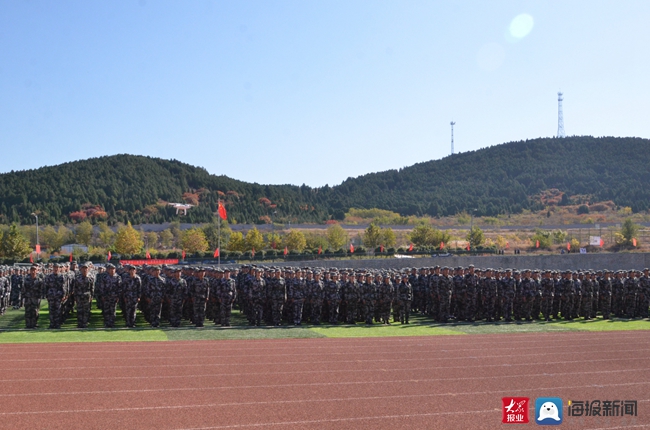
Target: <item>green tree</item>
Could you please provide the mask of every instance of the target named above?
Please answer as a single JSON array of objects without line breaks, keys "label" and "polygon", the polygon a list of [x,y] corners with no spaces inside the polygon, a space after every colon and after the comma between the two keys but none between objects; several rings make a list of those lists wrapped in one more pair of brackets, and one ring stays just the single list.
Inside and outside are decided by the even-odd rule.
[{"label": "green tree", "polygon": [[392,247],[396,245],[396,236],[392,228],[389,227],[387,228],[382,229],[383,241],[383,245],[388,248],[388,247]]},{"label": "green tree", "polygon": [[88,246],[91,244],[93,237],[93,228],[92,224],[88,221],[83,221],[75,227],[75,242],[81,244]]},{"label": "green tree", "polygon": [[52,226],[46,226],[42,231],[41,235],[42,241],[48,248],[50,252],[54,252],[59,251],[61,247],[65,244],[70,242],[72,238],[70,230],[63,226],[59,226],[57,230]]},{"label": "green tree", "polygon": [[286,247],[290,250],[295,250],[301,253],[305,248],[307,244],[305,236],[302,232],[295,230],[290,230],[284,237],[284,243]]},{"label": "green tree", "polygon": [[475,226],[467,233],[466,240],[471,244],[469,245],[473,248],[480,246],[483,243],[485,239],[483,231],[479,227]]},{"label": "green tree", "polygon": [[532,247],[535,248],[537,247],[537,241],[539,241],[539,249],[550,249],[553,243],[553,234],[549,231],[537,229],[534,234],[531,238]]},{"label": "green tree", "polygon": [[146,245],[148,249],[156,249],[158,244],[159,238],[159,234],[153,231],[150,231],[145,234],[145,245]]},{"label": "green tree", "polygon": [[119,228],[116,235],[114,246],[116,251],[120,254],[127,254],[127,255],[139,253],[143,248],[144,244],[138,231],[128,222],[126,226]]},{"label": "green tree", "polygon": [[193,228],[184,231],[181,239],[182,249],[190,253],[200,252],[204,252],[208,250],[209,246],[203,230],[199,228]]},{"label": "green tree", "polygon": [[227,244],[227,248],[229,251],[240,252],[244,252],[246,247],[244,239],[242,232],[233,232],[230,236],[229,240]]},{"label": "green tree", "polygon": [[102,246],[106,248],[109,248],[113,246],[115,239],[115,234],[111,228],[105,223],[99,223],[99,231],[100,229],[99,237],[99,241]]},{"label": "green tree", "polygon": [[419,247],[439,247],[441,242],[447,244],[451,238],[449,232],[436,229],[427,224],[418,224],[412,231],[408,237],[413,244]]},{"label": "green tree", "polygon": [[162,248],[167,249],[171,248],[173,246],[173,242],[174,236],[171,231],[170,229],[166,229],[161,232],[160,232],[159,236]]},{"label": "green tree", "polygon": [[639,225],[635,224],[630,218],[626,218],[623,223],[620,231],[620,235],[619,244],[627,246],[633,246],[633,239],[638,238],[638,234],[640,229]]},{"label": "green tree", "polygon": [[372,222],[364,232],[362,237],[363,245],[367,248],[373,249],[380,245],[383,240],[382,230],[379,226]]},{"label": "green tree", "polygon": [[348,233],[338,224],[335,224],[328,227],[326,234],[327,241],[329,244],[330,249],[337,250],[345,246],[349,239]]},{"label": "green tree", "polygon": [[245,239],[245,249],[248,251],[254,249],[257,251],[263,250],[265,246],[264,241],[263,235],[262,235],[257,228],[253,228],[247,232]]},{"label": "green tree", "polygon": [[282,240],[279,234],[274,232],[270,232],[272,233],[267,233],[266,236],[265,240],[268,245],[268,247],[276,249],[281,246],[282,242]]},{"label": "green tree", "polygon": [[26,238],[18,228],[16,224],[12,224],[8,230],[4,232],[0,246],[0,252],[3,257],[15,260],[21,260],[25,258],[30,254],[31,250],[28,239]]},{"label": "green tree", "polygon": [[[219,231],[220,231],[221,235],[221,247],[223,247],[228,243],[230,235],[232,234],[232,230],[231,230],[227,221],[219,219],[214,222],[203,227],[203,231],[205,235],[209,245],[210,249],[215,250],[219,245]],[[219,225],[218,222],[221,222],[221,229],[219,230]]]},{"label": "green tree", "polygon": [[305,234],[307,248],[317,250],[319,247],[323,250],[327,249],[329,245],[327,237],[322,234],[318,234],[313,232],[309,232]]}]

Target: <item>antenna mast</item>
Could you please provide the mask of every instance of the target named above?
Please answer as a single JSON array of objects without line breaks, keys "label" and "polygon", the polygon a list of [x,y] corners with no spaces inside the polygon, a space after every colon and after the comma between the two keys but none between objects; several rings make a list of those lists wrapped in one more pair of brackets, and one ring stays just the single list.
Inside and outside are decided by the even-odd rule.
[{"label": "antenna mast", "polygon": [[565,134],[563,116],[562,102],[563,100],[563,94],[562,92],[558,92],[558,126],[557,137],[560,138],[564,138]]},{"label": "antenna mast", "polygon": [[454,152],[454,142],[453,127],[456,123],[453,121],[450,122],[451,128],[451,153],[453,156]]}]

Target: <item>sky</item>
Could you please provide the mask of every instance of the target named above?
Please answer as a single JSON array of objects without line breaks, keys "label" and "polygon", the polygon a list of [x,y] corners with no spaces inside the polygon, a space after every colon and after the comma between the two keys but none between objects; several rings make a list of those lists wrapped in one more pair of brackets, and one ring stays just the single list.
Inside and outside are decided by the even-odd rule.
[{"label": "sky", "polygon": [[336,185],[348,178],[445,157],[450,154],[450,121],[454,121],[455,152],[471,151],[511,141],[556,136],[558,119],[557,92],[562,91],[566,135],[650,137],[650,24],[650,1],[637,1],[429,1],[311,0],[307,1],[119,0],[67,1],[7,0],[0,3],[0,172],[30,169],[98,156],[127,153],[177,160],[205,168],[211,173],[262,184]]}]

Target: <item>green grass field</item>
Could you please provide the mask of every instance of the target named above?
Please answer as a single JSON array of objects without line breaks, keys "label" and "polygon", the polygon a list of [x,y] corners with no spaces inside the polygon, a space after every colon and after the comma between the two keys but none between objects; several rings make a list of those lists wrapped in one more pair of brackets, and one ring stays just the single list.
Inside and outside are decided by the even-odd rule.
[{"label": "green grass field", "polygon": [[147,325],[142,316],[138,313],[138,328],[128,329],[124,327],[124,321],[118,309],[116,329],[104,329],[100,311],[93,307],[89,329],[76,329],[76,317],[74,312],[60,330],[47,330],[49,323],[47,308],[47,302],[43,300],[39,323],[40,328],[33,330],[24,330],[24,310],[8,310],[6,315],[0,317],[0,343],[94,342],[158,341],[179,340],[259,339],[302,338],[328,337],[335,338],[457,335],[530,332],[650,330],[650,320],[604,320],[600,318],[588,321],[581,320],[569,321],[497,323],[462,323],[440,324],[422,316],[413,316],[409,325],[394,324],[386,325],[375,324],[370,327],[364,324],[314,325],[271,327],[250,327],[241,313],[233,310],[232,327],[226,328],[215,326],[208,322],[204,328],[197,329],[185,320],[180,328],[172,328],[165,322],[157,330]]}]

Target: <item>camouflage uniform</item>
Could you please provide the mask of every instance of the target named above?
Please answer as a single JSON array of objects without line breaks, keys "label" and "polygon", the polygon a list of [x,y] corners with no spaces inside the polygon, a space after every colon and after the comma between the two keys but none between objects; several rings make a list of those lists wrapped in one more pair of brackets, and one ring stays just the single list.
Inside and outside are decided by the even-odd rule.
[{"label": "camouflage uniform", "polygon": [[502,307],[504,319],[508,322],[512,321],[513,314],[514,310],[514,301],[516,293],[516,282],[514,278],[506,276],[501,281],[502,303]]},{"label": "camouflage uniform", "polygon": [[78,328],[87,328],[90,319],[92,296],[94,289],[95,279],[91,276],[88,275],[84,277],[80,272],[75,278],[73,282],[73,290],[75,298],[77,317],[77,324]]},{"label": "camouflage uniform", "polygon": [[411,303],[413,296],[412,288],[408,281],[408,277],[403,277],[397,288],[397,298],[400,303],[399,307],[400,311],[399,320],[402,324],[409,324],[410,311]]},{"label": "camouflage uniform", "polygon": [[314,324],[320,324],[321,315],[322,311],[323,295],[323,282],[319,279],[312,279],[308,284],[308,297],[310,304],[311,312],[311,316],[310,321]]},{"label": "camouflage uniform", "polygon": [[218,295],[220,307],[220,323],[222,326],[229,327],[230,323],[231,313],[233,304],[237,298],[236,281],[228,276],[224,276],[220,281],[218,291]]},{"label": "camouflage uniform", "polygon": [[184,278],[177,279],[171,276],[167,281],[166,286],[167,294],[170,305],[170,309],[169,322],[172,327],[179,327],[182,319],[183,304],[187,293],[187,284]]},{"label": "camouflage uniform", "polygon": [[361,291],[361,301],[362,315],[367,325],[368,324],[372,324],[372,321],[374,313],[374,305],[376,298],[376,287],[373,281],[368,277],[362,286]]},{"label": "camouflage uniform", "polygon": [[495,278],[491,276],[484,278],[483,287],[481,291],[483,299],[483,307],[486,319],[488,322],[492,322],[494,319],[499,320],[499,317],[496,312],[497,290],[498,286]]},{"label": "camouflage uniform", "polygon": [[259,326],[263,318],[264,306],[266,299],[266,282],[263,278],[259,278],[252,277],[249,282],[248,288],[249,300],[252,307],[251,312],[252,320],[252,324]]},{"label": "camouflage uniform", "polygon": [[625,298],[624,297],[625,307],[625,314],[627,318],[634,318],[635,316],[636,307],[637,289],[638,285],[637,280],[634,276],[634,273],[625,280],[624,284]]},{"label": "camouflage uniform", "polygon": [[112,276],[107,273],[102,279],[102,283],[100,288],[101,292],[103,306],[104,328],[114,328],[115,324],[116,310],[117,303],[121,293],[121,284],[122,278],[116,274]]},{"label": "camouflage uniform", "polygon": [[636,315],[642,318],[648,318],[649,314],[650,298],[650,278],[647,271],[646,271],[644,276],[639,278],[638,288],[637,305],[637,310]]},{"label": "camouflage uniform", "polygon": [[292,305],[291,313],[290,313],[292,321],[294,325],[301,325],[303,309],[306,293],[306,287],[305,280],[301,278],[299,273],[296,273],[296,276],[291,280],[291,284],[287,286],[287,294],[290,298]]},{"label": "camouflage uniform", "polygon": [[32,328],[36,328],[38,320],[40,308],[41,299],[43,295],[43,283],[41,278],[37,275],[32,278],[30,274],[24,280],[22,293],[24,298],[25,314],[26,328],[30,329]]},{"label": "camouflage uniform", "polygon": [[64,276],[59,273],[52,273],[46,277],[44,281],[44,285],[48,302],[48,306],[50,322],[50,328],[59,329],[62,323],[61,306],[62,300],[66,294]]},{"label": "camouflage uniform", "polygon": [[194,308],[193,311],[193,323],[198,327],[203,327],[206,316],[206,303],[211,299],[210,295],[211,283],[212,283],[209,277],[200,278],[199,276],[192,278],[191,283],[188,283],[189,295],[192,299],[191,302]]},{"label": "camouflage uniform", "polygon": [[323,285],[323,291],[324,303],[326,304],[329,322],[330,323],[335,325],[338,321],[338,315],[340,299],[340,285],[338,281],[330,279],[325,281]]},{"label": "camouflage uniform", "polygon": [[540,306],[542,315],[546,321],[549,321],[551,315],[553,311],[554,293],[555,288],[553,279],[544,277],[541,281],[541,304]]},{"label": "camouflage uniform", "polygon": [[623,280],[621,279],[620,274],[616,274],[618,275],[611,281],[612,292],[611,299],[612,304],[611,309],[612,313],[617,317],[623,317],[624,313],[624,296],[625,292]]},{"label": "camouflage uniform", "polygon": [[122,289],[122,293],[124,305],[124,314],[126,326],[132,328],[136,327],[136,312],[138,304],[142,294],[142,279],[137,274],[132,277],[130,275],[123,280]]},{"label": "camouflage uniform", "polygon": [[611,304],[612,288],[611,281],[608,276],[604,276],[598,281],[599,285],[599,306],[602,313],[604,319],[609,319],[611,311]]},{"label": "camouflage uniform", "polygon": [[380,318],[381,322],[385,324],[390,324],[390,314],[392,302],[394,295],[394,288],[388,277],[385,277],[383,282],[377,287],[377,300],[379,308]]},{"label": "camouflage uniform", "polygon": [[591,319],[592,313],[593,291],[593,284],[592,280],[587,277],[582,280],[582,285],[581,298],[582,302],[581,309],[582,316],[586,319]]},{"label": "camouflage uniform", "polygon": [[439,313],[438,318],[440,322],[445,323],[448,321],[450,315],[451,309],[452,283],[452,279],[447,275],[443,274],[439,276],[438,281],[439,309]]},{"label": "camouflage uniform", "polygon": [[159,326],[161,317],[162,303],[166,288],[165,281],[161,276],[152,275],[148,278],[146,295],[147,297],[147,307],[151,326],[155,328]]}]

